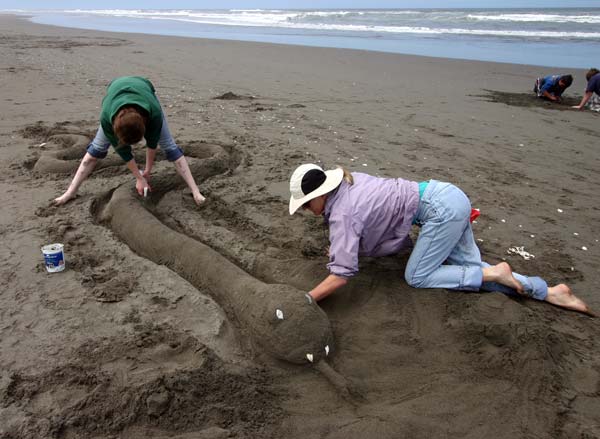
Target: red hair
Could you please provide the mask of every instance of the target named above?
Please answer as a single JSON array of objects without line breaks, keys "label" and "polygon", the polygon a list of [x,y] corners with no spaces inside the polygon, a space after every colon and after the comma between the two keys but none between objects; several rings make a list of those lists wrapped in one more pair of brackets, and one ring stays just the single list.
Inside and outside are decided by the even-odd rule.
[{"label": "red hair", "polygon": [[131,107],[124,107],[119,110],[113,121],[113,129],[121,145],[132,145],[140,141],[144,137],[145,131],[146,119],[137,108],[129,106]]}]

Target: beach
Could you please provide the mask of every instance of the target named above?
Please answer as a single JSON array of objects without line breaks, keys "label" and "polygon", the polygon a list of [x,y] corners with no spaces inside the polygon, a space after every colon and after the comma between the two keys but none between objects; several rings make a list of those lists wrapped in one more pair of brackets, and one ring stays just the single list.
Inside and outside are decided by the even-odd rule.
[{"label": "beach", "polygon": [[501,8],[434,9],[424,8],[357,9],[313,9],[309,7],[305,9],[98,9],[60,9],[20,11],[12,12],[31,15],[31,21],[41,24],[72,28],[133,33],[309,46],[354,49],[425,56],[569,68],[589,68],[589,60],[598,58],[600,8]]},{"label": "beach", "polygon": [[[360,273],[345,288],[319,304],[334,335],[325,360],[354,391],[344,395],[333,379],[307,362],[296,364],[272,354],[262,332],[253,330],[251,314],[236,306],[245,289],[221,291],[205,279],[215,270],[233,279],[242,272],[264,284],[285,284],[303,293],[327,276],[327,232],[319,217],[288,213],[288,176],[302,162],[418,181],[433,179],[452,182],[464,190],[481,214],[473,228],[485,262],[508,261],[516,272],[544,277],[550,285],[565,282],[593,309],[600,310],[598,219],[599,113],[572,111],[567,104],[579,102],[585,86],[585,70],[570,69],[575,78],[562,106],[537,100],[531,90],[536,77],[556,73],[545,67],[434,58],[364,51],[79,30],[34,24],[10,15],[0,16],[0,162],[2,262],[0,268],[0,438],[429,438],[600,437],[600,330],[598,320],[543,303],[496,294],[410,289],[403,280],[407,254],[361,260]],[[57,209],[50,202],[66,190],[87,145],[97,130],[102,97],[110,80],[121,75],[143,75],[153,81],[174,138],[188,156],[206,203],[198,208],[166,160],[158,160],[153,176],[155,192],[148,201],[130,200],[132,214],[117,225],[110,203],[121,190],[134,187],[134,179],[113,150],[81,188],[77,199]],[[151,230],[170,230],[203,245],[204,263],[173,266],[141,245],[163,239]],[[65,245],[66,270],[47,274],[40,247],[57,242]],[[261,310],[261,301],[246,309]]]}]

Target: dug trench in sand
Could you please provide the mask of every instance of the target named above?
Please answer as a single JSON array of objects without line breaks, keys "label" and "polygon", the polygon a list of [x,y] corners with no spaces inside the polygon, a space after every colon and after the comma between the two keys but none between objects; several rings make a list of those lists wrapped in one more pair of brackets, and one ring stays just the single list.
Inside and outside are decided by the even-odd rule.
[{"label": "dug trench in sand", "polygon": [[[165,265],[182,276],[195,286],[208,289],[216,300],[250,336],[257,346],[276,358],[296,364],[315,364],[316,369],[323,374],[341,395],[348,400],[362,396],[358,390],[326,363],[325,359],[333,350],[333,336],[330,323],[325,312],[300,290],[284,284],[266,284],[253,277],[209,247],[165,226],[147,210],[134,192],[127,186],[121,186],[93,206],[94,213],[100,221],[109,224],[110,228],[137,253],[159,264]],[[190,166],[195,177],[204,178],[226,170],[228,164],[227,155],[220,152],[207,160]],[[153,195],[155,200],[180,182],[173,174],[164,173],[155,177],[161,190]]]},{"label": "dug trench in sand", "polygon": [[[82,133],[66,132],[54,132],[47,140],[41,144],[46,149],[37,160],[33,168],[34,172],[41,174],[70,174],[75,172],[90,140],[89,136]],[[206,158],[221,148],[218,145],[210,146],[199,141],[197,144],[187,145],[186,148],[190,157],[198,159]],[[95,166],[95,170],[116,167],[121,167],[123,172],[128,172],[122,160],[114,154],[98,161]],[[142,163],[145,159],[145,154],[144,149],[140,147],[132,150],[135,161]],[[163,160],[162,156],[158,156],[155,161],[159,162]]]},{"label": "dug trench in sand", "polygon": [[[58,133],[51,136],[43,145],[47,150],[43,152],[35,164],[33,171],[42,174],[70,174],[75,172],[79,165],[79,161],[82,157],[82,153],[89,143],[89,137],[83,134],[77,133]],[[122,161],[119,157],[111,156],[97,162],[96,169],[102,169],[124,165]],[[134,156],[137,161],[141,161],[144,156],[143,150],[139,148],[135,150]]]},{"label": "dug trench in sand", "polygon": [[[323,261],[315,258],[324,254],[318,244],[313,242],[301,244],[299,249],[304,257],[288,253],[283,249],[284,245],[275,238],[269,239],[263,238],[274,233],[248,221],[235,207],[216,194],[211,194],[210,204],[203,207],[202,215],[197,215],[197,211],[186,204],[176,192],[170,192],[161,198],[153,207],[153,212],[170,228],[209,246],[253,276],[267,283],[283,283],[291,285],[303,291],[307,291],[313,286],[314,274],[324,271]],[[229,218],[226,225],[219,224],[217,218]],[[258,245],[253,235],[257,234],[264,239]],[[251,234],[247,233],[248,229],[252,230]]]}]

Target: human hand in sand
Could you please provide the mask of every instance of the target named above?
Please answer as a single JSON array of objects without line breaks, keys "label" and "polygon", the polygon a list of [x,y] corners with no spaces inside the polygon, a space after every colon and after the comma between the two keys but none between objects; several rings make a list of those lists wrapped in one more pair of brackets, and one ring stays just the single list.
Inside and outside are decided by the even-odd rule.
[{"label": "human hand in sand", "polygon": [[151,192],[152,190],[149,184],[145,178],[141,177],[136,179],[136,189],[138,193],[140,196],[144,196],[144,189]]},{"label": "human hand in sand", "polygon": [[195,191],[192,195],[196,204],[199,206],[204,203],[206,199],[199,191]]},{"label": "human hand in sand", "polygon": [[201,194],[196,183],[189,167],[189,165],[185,157],[182,156],[174,162],[177,171],[187,184],[191,191],[195,202],[198,206],[205,202],[205,197]]},{"label": "human hand in sand", "polygon": [[[592,97],[593,95],[593,91],[586,91],[579,104],[580,105],[572,106],[572,108],[580,110],[583,110],[585,106]],[[596,69],[591,69],[591,71],[587,74],[590,75],[588,74]]]},{"label": "human hand in sand", "polygon": [[58,197],[53,200],[53,204],[57,206],[60,206],[65,204],[72,199],[75,198],[76,194],[73,194],[68,191],[59,197]]},{"label": "human hand in sand", "polygon": [[63,195],[54,200],[54,204],[57,206],[63,205],[75,197],[80,186],[93,170],[98,160],[87,151],[78,168],[76,173],[67,190]]},{"label": "human hand in sand", "polygon": [[141,171],[142,178],[143,177],[149,184],[150,178],[150,169],[147,168]]}]

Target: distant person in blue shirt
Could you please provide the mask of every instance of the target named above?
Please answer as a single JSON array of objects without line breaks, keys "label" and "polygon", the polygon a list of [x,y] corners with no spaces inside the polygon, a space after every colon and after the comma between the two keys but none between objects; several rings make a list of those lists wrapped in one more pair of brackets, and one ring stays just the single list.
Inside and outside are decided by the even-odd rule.
[{"label": "distant person in blue shirt", "polygon": [[562,93],[573,83],[573,76],[569,74],[567,75],[551,75],[543,77],[537,79],[534,86],[534,91],[538,97],[547,99],[554,102],[560,102]]},{"label": "distant person in blue shirt", "polygon": [[577,109],[582,110],[584,107],[592,97],[595,92],[596,96],[596,100],[600,100],[600,72],[597,68],[592,68],[586,73],[587,86],[583,97],[579,105],[571,107]]}]

